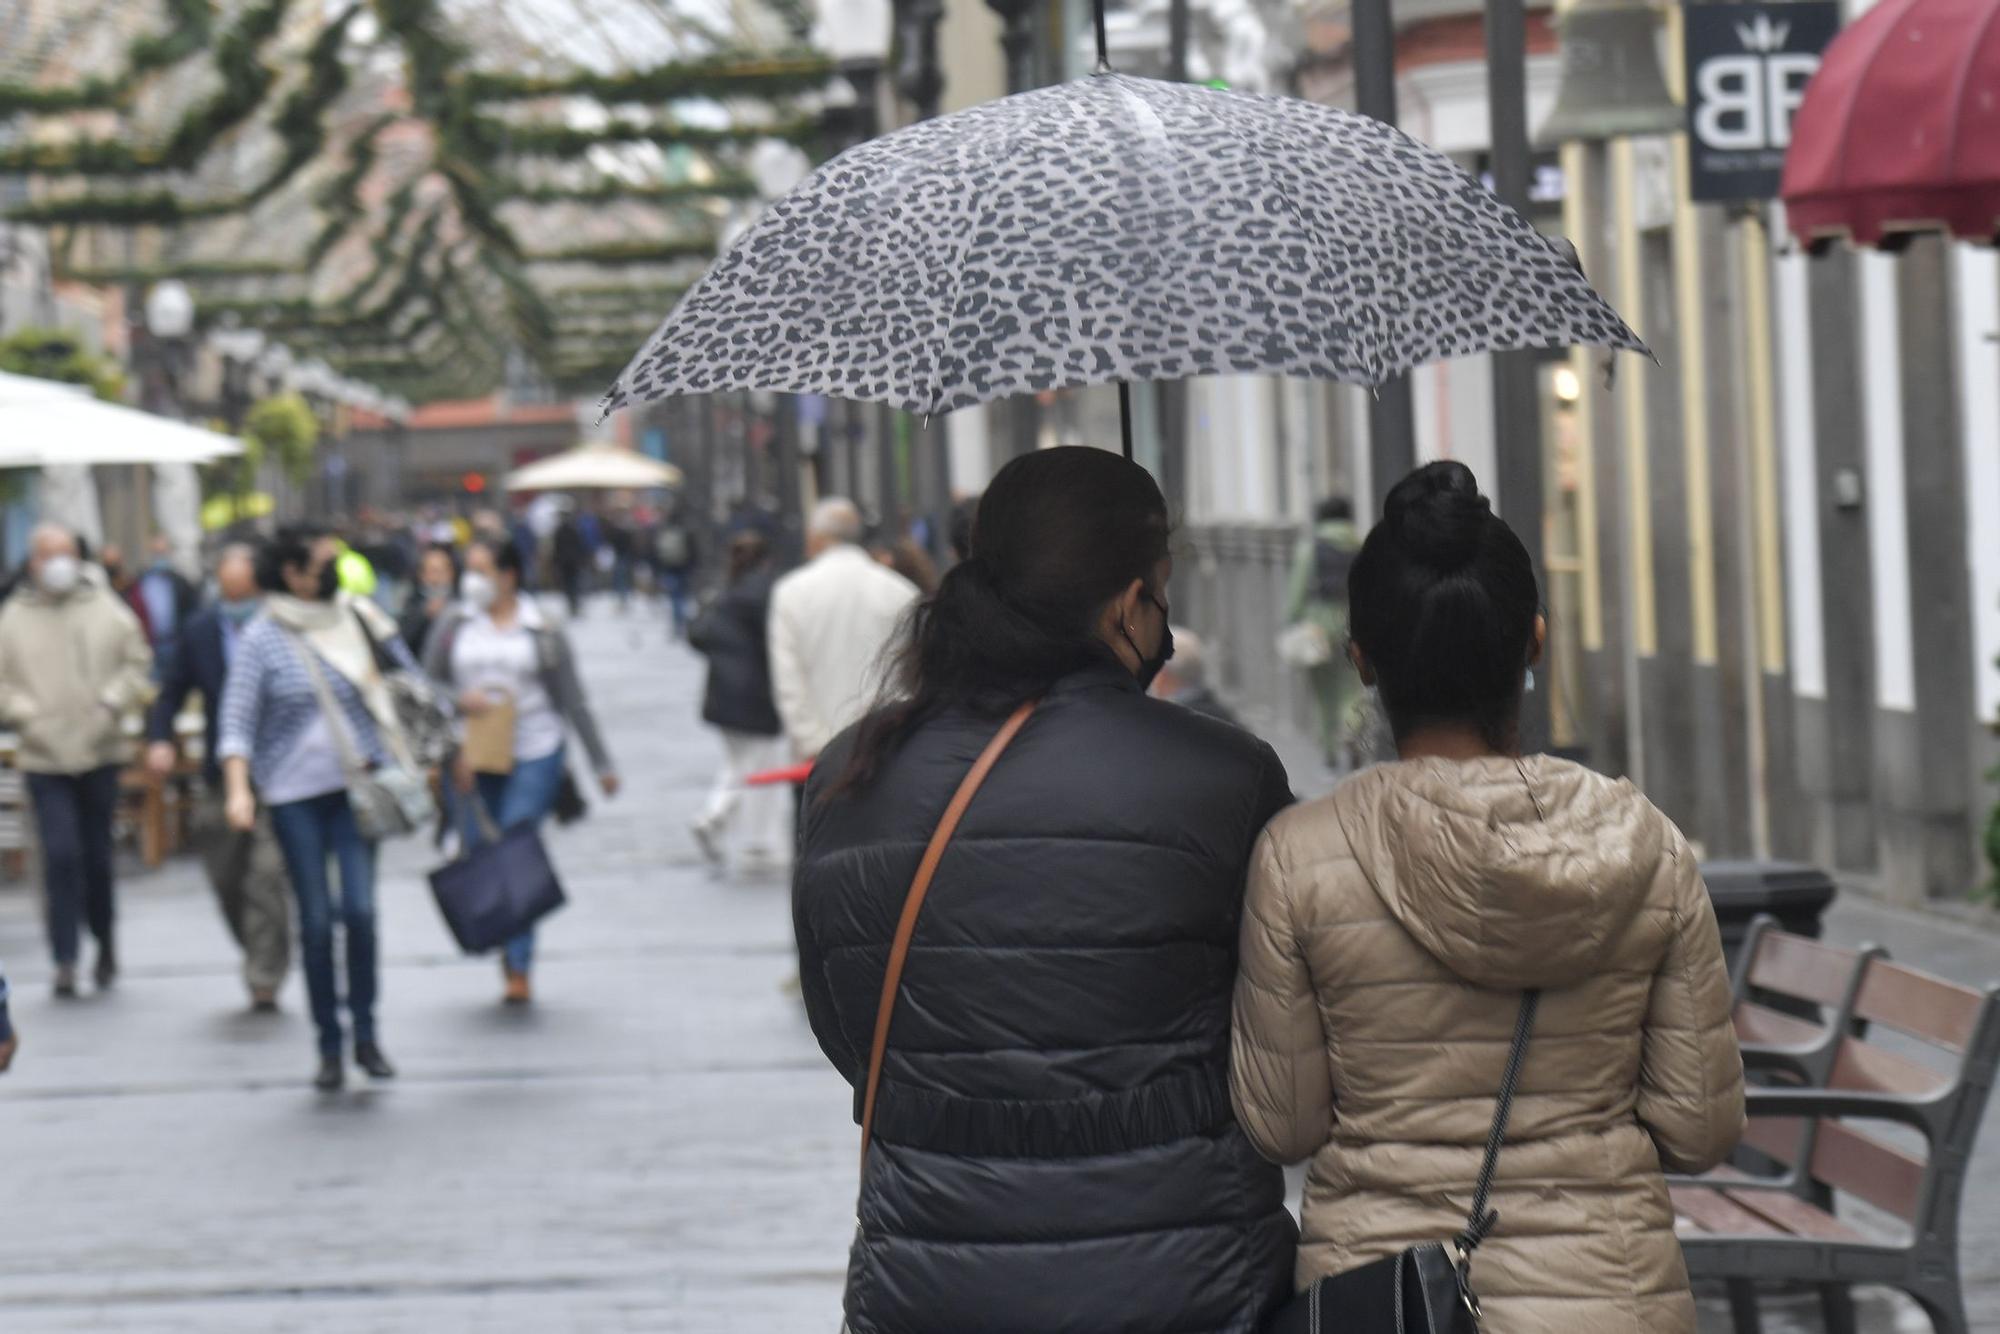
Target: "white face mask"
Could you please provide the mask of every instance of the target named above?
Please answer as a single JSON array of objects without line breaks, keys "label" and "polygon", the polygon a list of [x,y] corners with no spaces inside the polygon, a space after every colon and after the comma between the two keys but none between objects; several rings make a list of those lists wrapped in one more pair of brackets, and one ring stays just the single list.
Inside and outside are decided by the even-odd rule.
[{"label": "white face mask", "polygon": [[480,611],[489,610],[497,599],[497,585],[489,575],[475,571],[467,571],[462,578],[460,588],[461,595],[467,604]]},{"label": "white face mask", "polygon": [[61,596],[73,590],[78,584],[82,569],[77,557],[65,555],[59,555],[47,559],[40,564],[37,577],[41,588],[52,595]]}]

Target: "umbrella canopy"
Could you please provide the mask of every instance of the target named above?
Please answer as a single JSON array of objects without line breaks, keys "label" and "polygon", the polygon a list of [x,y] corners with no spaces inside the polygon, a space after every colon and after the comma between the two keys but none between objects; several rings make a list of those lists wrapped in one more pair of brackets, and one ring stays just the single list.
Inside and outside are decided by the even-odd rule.
[{"label": "umbrella canopy", "polygon": [[585,444],[529,465],[508,475],[504,484],[509,491],[638,490],[678,486],[684,479],[679,469],[624,448],[606,444]]},{"label": "umbrella canopy", "polygon": [[71,398],[91,395],[85,386],[50,379],[0,372],[0,405],[30,399]]},{"label": "umbrella canopy", "polygon": [[242,443],[234,438],[157,415],[97,399],[85,390],[51,381],[0,373],[0,468],[22,468],[61,465],[203,463],[242,453]]},{"label": "umbrella canopy", "polygon": [[1102,73],[921,123],[849,150],[769,208],[683,299],[607,393],[604,409],[675,394],[751,389],[828,394],[932,414],[997,398],[1091,383],[1269,372],[1377,384],[1422,362],[1501,349],[1587,345],[1645,348],[1553,243],[1444,155],[1377,121],[1303,101]]}]

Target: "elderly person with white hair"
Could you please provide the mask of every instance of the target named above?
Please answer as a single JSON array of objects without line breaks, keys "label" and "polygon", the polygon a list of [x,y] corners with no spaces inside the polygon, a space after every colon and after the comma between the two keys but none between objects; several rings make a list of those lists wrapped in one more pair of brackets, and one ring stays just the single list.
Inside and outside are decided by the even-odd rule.
[{"label": "elderly person with white hair", "polygon": [[86,573],[75,533],[44,523],[31,535],[29,579],[0,612],[0,718],[20,735],[14,764],[27,778],[43,849],[48,933],[55,966],[54,988],[57,997],[75,996],[81,917],[98,944],[94,975],[99,988],[110,987],[118,971],[114,932],[113,829],[121,765],[128,755],[122,720],[150,699],[152,655],[138,619],[101,579]]},{"label": "elderly person with white hair", "polygon": [[873,560],[861,546],[863,518],[852,501],[837,497],[824,500],[812,512],[807,531],[806,564],[779,580],[772,591],[767,636],[774,696],[785,731],[798,758],[813,759],[840,732],[860,719],[873,703],[882,655],[918,595],[914,584]]},{"label": "elderly person with white hair", "polygon": [[1206,646],[1204,640],[1192,630],[1174,625],[1171,633],[1176,652],[1155,678],[1152,693],[1157,697],[1240,728],[1241,720],[1209,685]]}]

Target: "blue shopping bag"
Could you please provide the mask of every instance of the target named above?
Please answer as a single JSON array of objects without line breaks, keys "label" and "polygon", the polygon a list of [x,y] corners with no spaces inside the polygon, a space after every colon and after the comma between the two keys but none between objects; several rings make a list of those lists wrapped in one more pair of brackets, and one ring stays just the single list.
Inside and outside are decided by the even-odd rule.
[{"label": "blue shopping bag", "polygon": [[470,955],[496,949],[563,905],[567,899],[537,828],[531,822],[495,835],[482,803],[476,812],[487,835],[486,840],[430,874],[430,884],[444,920],[462,949]]}]

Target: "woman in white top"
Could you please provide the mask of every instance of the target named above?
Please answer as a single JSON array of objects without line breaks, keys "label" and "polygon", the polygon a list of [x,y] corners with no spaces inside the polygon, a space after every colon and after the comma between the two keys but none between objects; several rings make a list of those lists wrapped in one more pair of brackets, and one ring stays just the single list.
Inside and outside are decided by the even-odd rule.
[{"label": "woman in white top", "polygon": [[[459,794],[482,802],[493,827],[504,830],[544,821],[552,810],[566,773],[566,736],[573,729],[588,752],[605,795],[615,795],[620,785],[582,690],[566,636],[545,618],[534,600],[522,597],[522,564],[519,549],[509,542],[482,540],[468,548],[461,588],[463,602],[436,625],[425,651],[425,670],[455,693],[461,714],[475,720],[511,702],[514,713],[511,770],[478,774],[463,748],[454,765],[454,784]],[[505,1001],[513,1005],[529,1002],[534,933],[531,928],[507,943],[504,953]],[[459,801],[462,835],[470,846],[485,836],[474,800]]]}]

